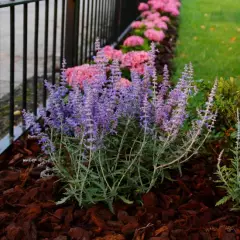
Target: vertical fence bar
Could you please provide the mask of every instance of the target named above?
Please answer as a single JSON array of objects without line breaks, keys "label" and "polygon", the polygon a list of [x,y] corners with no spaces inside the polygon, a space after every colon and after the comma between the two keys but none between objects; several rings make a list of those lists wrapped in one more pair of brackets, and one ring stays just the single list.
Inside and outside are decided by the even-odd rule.
[{"label": "vertical fence bar", "polygon": [[55,84],[56,80],[56,46],[57,30],[57,18],[58,10],[57,12],[58,4],[58,0],[54,0],[54,14],[53,31],[53,41],[52,58],[52,84]]},{"label": "vertical fence bar", "polygon": [[110,5],[111,10],[110,17],[110,21],[109,30],[110,34],[109,38],[110,42],[113,42],[114,34],[113,27],[112,29],[113,23],[114,19],[113,21],[115,11],[115,7],[116,1],[114,0],[111,1],[111,7]]},{"label": "vertical fence bar", "polygon": [[[98,38],[97,33],[97,29],[98,31],[97,24],[97,18],[98,18],[97,14],[98,10],[97,5],[97,0],[95,0],[95,4],[94,7],[95,11],[94,22],[94,41],[95,43],[97,36]],[[93,45],[93,54],[95,51],[95,45]]]},{"label": "vertical fence bar", "polygon": [[65,44],[64,53],[68,67],[74,66],[73,65],[73,53],[74,35],[74,17],[75,1],[73,0],[67,0],[67,10],[66,15],[65,34]]},{"label": "vertical fence bar", "polygon": [[107,40],[106,44],[110,43],[109,42],[109,32],[110,34],[109,27],[110,19],[111,15],[110,0],[107,0],[107,16],[106,31],[106,36]]},{"label": "vertical fence bar", "polygon": [[38,44],[39,26],[39,4],[38,0],[35,4],[35,25],[34,42],[34,71],[33,88],[33,109],[34,115],[37,115],[37,104],[38,96],[37,92],[38,86]]},{"label": "vertical fence bar", "polygon": [[106,4],[106,0],[103,0],[102,13],[103,13],[102,16],[102,29],[101,27],[102,31],[102,45],[105,45],[105,29],[106,25],[105,24],[106,10],[105,8]]},{"label": "vertical fence bar", "polygon": [[120,35],[121,25],[121,18],[122,12],[121,14],[122,6],[122,0],[116,0],[115,4],[114,23],[113,22],[114,30],[114,39],[112,40],[117,40],[118,36]]},{"label": "vertical fence bar", "polygon": [[9,134],[11,138],[14,136],[14,94],[14,81],[15,75],[14,77],[15,65],[15,60],[14,62],[15,54],[15,8],[16,7],[12,6],[10,8],[10,97],[9,102],[10,106],[9,113]]},{"label": "vertical fence bar", "polygon": [[101,17],[100,19],[101,15],[101,10],[100,12],[101,6],[101,0],[98,0],[98,7],[97,8],[98,14],[97,27],[98,25],[97,36],[99,38],[101,38],[100,33],[100,21]]},{"label": "vertical fence bar", "polygon": [[86,19],[87,17],[86,22],[86,33],[85,37],[86,41],[85,40],[86,44],[85,49],[84,61],[86,61],[88,53],[88,49],[90,45],[89,44],[89,40],[88,42],[89,38],[89,35],[88,37],[89,33],[89,26],[90,28],[89,23],[90,10],[90,6],[89,1],[91,0],[88,0],[87,3],[87,14]]},{"label": "vertical fence bar", "polygon": [[85,25],[85,0],[82,0],[82,17],[81,32],[81,48],[80,61],[81,65],[83,63],[84,53],[84,41]]},{"label": "vertical fence bar", "polygon": [[74,37],[73,54],[73,65],[77,65],[79,63],[78,58],[78,44],[79,40],[78,42],[79,34],[79,21],[80,17],[79,19],[80,9],[80,0],[76,0],[75,3],[74,20]]},{"label": "vertical fence bar", "polygon": [[27,72],[27,37],[28,29],[27,25],[28,21],[28,6],[29,5],[25,4],[23,6],[23,73],[22,78],[23,76],[22,83],[22,109],[27,109]]},{"label": "vertical fence bar", "polygon": [[[43,76],[44,74],[44,81],[47,80],[47,74],[48,56],[48,39],[49,21],[49,0],[45,0],[45,25],[44,42],[44,71]],[[46,107],[46,103],[47,95],[45,84],[43,82],[43,106]]]},{"label": "vertical fence bar", "polygon": [[109,31],[108,33],[109,19],[110,15],[109,6],[109,0],[107,0],[106,6],[107,4],[106,11],[106,15],[107,13],[106,20],[106,40],[107,38],[106,43],[107,45],[108,43],[108,35]]},{"label": "vertical fence bar", "polygon": [[95,29],[93,23],[94,17],[94,13],[93,15],[94,11],[94,0],[91,0],[91,19],[90,24],[91,28],[89,29],[91,29],[90,34],[90,47],[89,56],[90,58],[93,53],[93,41],[94,43],[93,38],[93,34],[94,36],[93,32]]},{"label": "vertical fence bar", "polygon": [[106,37],[107,41],[106,39],[106,44],[109,44],[109,34],[108,29],[109,31],[109,25],[110,11],[111,11],[110,6],[109,0],[107,0],[107,4],[106,13],[107,14],[106,19]]},{"label": "vertical fence bar", "polygon": [[107,7],[107,2],[109,1],[105,0],[104,15],[104,46],[106,44],[107,40],[107,20],[108,16]]},{"label": "vertical fence bar", "polygon": [[66,3],[65,0],[62,0],[62,9],[61,24],[61,35],[60,50],[60,64],[59,62],[60,70],[62,65],[63,60],[64,56],[63,58],[64,44],[64,37],[65,21],[65,7]]},{"label": "vertical fence bar", "polygon": [[104,0],[102,0],[101,7],[101,21],[100,30],[101,28],[100,38],[101,46],[103,46],[103,42],[104,38],[103,40],[104,26]]}]

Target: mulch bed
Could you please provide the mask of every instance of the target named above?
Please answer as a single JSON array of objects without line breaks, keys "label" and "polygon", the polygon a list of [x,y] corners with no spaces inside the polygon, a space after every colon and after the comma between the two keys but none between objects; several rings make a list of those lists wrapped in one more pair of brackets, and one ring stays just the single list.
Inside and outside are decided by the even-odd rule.
[{"label": "mulch bed", "polygon": [[213,179],[216,159],[208,160],[204,159],[193,161],[185,165],[182,178],[178,173],[172,175],[174,181],[167,180],[156,189],[142,196],[142,205],[138,204],[129,205],[120,202],[114,203],[115,214],[111,213],[106,206],[99,204],[86,209],[81,209],[74,203],[55,206],[54,200],[59,200],[59,193],[62,186],[56,177],[41,179],[40,174],[41,170],[36,164],[23,162],[27,158],[33,158],[38,155],[40,150],[38,144],[33,139],[20,140],[15,143],[11,152],[1,157],[0,166],[0,208],[0,240],[33,240],[38,239],[43,240],[65,240],[69,239],[80,240],[96,239],[101,240],[122,240],[126,239],[145,240],[183,240],[188,239],[195,240],[226,239],[240,239],[240,216],[233,212],[229,212],[230,206],[226,205],[215,207],[216,203],[224,193],[217,187]]},{"label": "mulch bed", "polygon": [[[129,205],[119,202],[114,203],[115,214],[111,213],[106,206],[100,204],[84,209],[79,208],[75,202],[56,206],[55,201],[60,199],[62,185],[56,177],[41,179],[39,174],[43,169],[35,164],[22,161],[27,158],[34,158],[40,154],[40,149],[37,143],[32,139],[16,141],[11,151],[0,157],[0,194],[0,231],[0,240],[65,240],[69,239],[78,240],[122,240],[126,239],[143,240],[207,240],[220,239],[225,240],[240,239],[240,216],[236,213],[229,211],[230,205],[226,204],[217,208],[215,204],[225,193],[215,185],[214,176],[216,161],[216,157],[197,159],[184,165],[183,175],[179,176],[177,172],[172,174],[173,181],[166,180],[157,188],[141,197],[143,203]],[[176,40],[176,22],[169,29],[167,37],[157,57],[157,67],[160,74],[165,63],[171,66]]]},{"label": "mulch bed", "polygon": [[156,55],[156,66],[158,73],[162,75],[164,65],[167,65],[170,73],[170,75],[172,75],[174,68],[173,64],[172,63],[172,59],[173,59],[175,55],[175,51],[176,43],[178,37],[178,33],[177,31],[179,23],[179,19],[177,18],[173,19],[172,18],[171,24],[168,25],[168,29],[166,32],[166,36],[162,43],[161,44]]}]

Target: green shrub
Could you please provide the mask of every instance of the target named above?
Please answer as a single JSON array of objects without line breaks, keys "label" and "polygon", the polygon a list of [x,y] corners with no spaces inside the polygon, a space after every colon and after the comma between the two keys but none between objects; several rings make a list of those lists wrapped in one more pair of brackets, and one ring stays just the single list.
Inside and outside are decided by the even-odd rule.
[{"label": "green shrub", "polygon": [[237,132],[234,133],[234,137],[236,138],[236,145],[234,150],[232,150],[233,156],[233,157],[229,163],[229,164],[221,166],[222,157],[223,155],[223,150],[220,154],[218,160],[217,168],[217,172],[216,173],[219,179],[217,182],[223,184],[219,187],[226,190],[226,195],[222,199],[218,201],[216,205],[220,205],[225,203],[229,200],[232,200],[234,204],[233,205],[232,210],[240,210],[240,125],[239,112],[237,109]]}]

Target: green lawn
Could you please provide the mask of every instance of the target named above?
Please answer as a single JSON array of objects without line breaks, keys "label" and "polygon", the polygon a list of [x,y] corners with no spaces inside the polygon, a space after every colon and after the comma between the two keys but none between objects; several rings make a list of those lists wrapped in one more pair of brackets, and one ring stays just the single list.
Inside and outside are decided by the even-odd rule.
[{"label": "green lawn", "polygon": [[217,77],[222,77],[227,78],[240,76],[240,0],[182,0],[179,30],[179,36],[176,51],[176,58],[174,59],[175,73],[174,79],[178,78],[186,63],[192,62],[195,72],[195,79],[203,79],[206,81],[210,80],[213,81]]}]

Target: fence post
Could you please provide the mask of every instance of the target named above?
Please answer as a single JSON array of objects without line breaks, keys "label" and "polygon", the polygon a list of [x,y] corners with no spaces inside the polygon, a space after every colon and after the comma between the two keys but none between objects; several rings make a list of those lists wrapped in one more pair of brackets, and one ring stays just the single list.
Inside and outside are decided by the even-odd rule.
[{"label": "fence post", "polygon": [[114,26],[113,24],[114,28],[114,32],[112,42],[117,41],[117,39],[120,33],[121,22],[122,8],[122,0],[116,0],[115,11]]},{"label": "fence post", "polygon": [[67,0],[67,4],[66,19],[65,30],[64,53],[68,68],[73,66],[73,60],[74,54],[73,50],[74,42],[74,27],[75,11],[75,7],[76,3],[75,0]]}]

